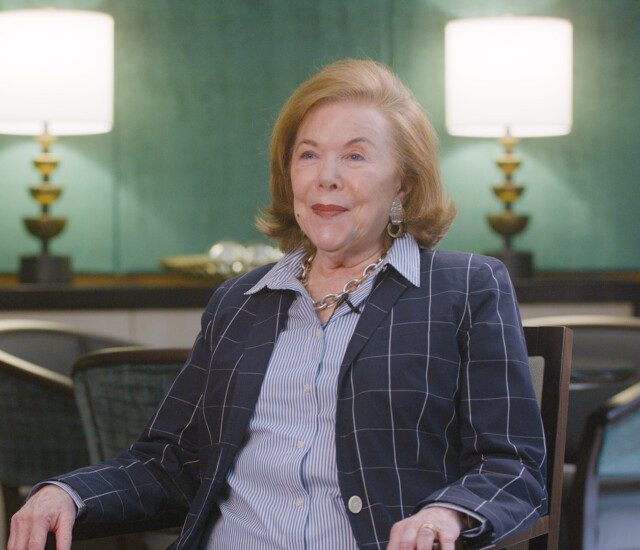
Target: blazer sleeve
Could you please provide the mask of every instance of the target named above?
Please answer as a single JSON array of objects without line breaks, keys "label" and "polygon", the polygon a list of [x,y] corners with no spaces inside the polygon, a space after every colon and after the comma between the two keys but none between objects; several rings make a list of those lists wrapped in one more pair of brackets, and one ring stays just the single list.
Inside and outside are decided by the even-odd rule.
[{"label": "blazer sleeve", "polygon": [[460,477],[453,483],[429,496],[422,504],[445,502],[460,506],[488,519],[492,527],[487,534],[494,543],[517,530],[526,528],[547,510],[545,477],[545,442],[541,418],[531,381],[526,347],[515,295],[508,273],[503,264],[493,258],[477,257],[474,274],[470,279],[463,321],[459,335],[461,360],[459,404],[460,436]]},{"label": "blazer sleeve", "polygon": [[112,459],[59,476],[54,479],[72,487],[81,498],[84,506],[77,523],[92,526],[91,535],[101,532],[98,526],[111,526],[104,531],[109,533],[141,530],[155,526],[169,527],[182,524],[200,483],[200,461],[198,435],[198,427],[202,413],[201,400],[205,388],[209,357],[206,333],[211,331],[211,311],[215,311],[224,289],[222,285],[214,294],[202,319],[202,327],[187,361],[138,440],[131,448]]}]

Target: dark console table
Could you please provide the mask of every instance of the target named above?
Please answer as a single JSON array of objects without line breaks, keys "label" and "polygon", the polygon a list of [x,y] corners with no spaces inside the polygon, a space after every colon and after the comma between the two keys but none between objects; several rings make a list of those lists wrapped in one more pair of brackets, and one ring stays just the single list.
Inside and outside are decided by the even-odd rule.
[{"label": "dark console table", "polygon": [[[203,308],[217,285],[213,282],[196,280],[171,274],[155,273],[151,274],[106,275],[76,275],[71,285],[20,285],[14,275],[0,275],[0,310],[113,309],[140,309]],[[520,303],[573,303],[624,302],[632,304],[634,315],[640,316],[640,272],[619,273],[542,273],[531,279],[515,279],[514,284]]]}]

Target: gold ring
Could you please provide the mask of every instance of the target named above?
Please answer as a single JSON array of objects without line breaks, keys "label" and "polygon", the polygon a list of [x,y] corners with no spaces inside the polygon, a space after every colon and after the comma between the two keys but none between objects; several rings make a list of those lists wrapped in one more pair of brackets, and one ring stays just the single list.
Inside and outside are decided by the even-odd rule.
[{"label": "gold ring", "polygon": [[424,523],[420,526],[419,530],[421,530],[425,529],[430,530],[435,538],[437,535],[437,531],[435,527],[432,523]]}]

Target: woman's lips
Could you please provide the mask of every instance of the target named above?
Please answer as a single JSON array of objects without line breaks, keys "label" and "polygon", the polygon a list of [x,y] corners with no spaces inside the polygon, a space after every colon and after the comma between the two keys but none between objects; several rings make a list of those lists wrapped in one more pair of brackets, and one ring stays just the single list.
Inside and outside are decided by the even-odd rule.
[{"label": "woman's lips", "polygon": [[334,204],[323,204],[317,203],[311,206],[312,211],[317,215],[326,218],[330,218],[338,215],[342,213],[347,211],[348,209],[338,205]]}]

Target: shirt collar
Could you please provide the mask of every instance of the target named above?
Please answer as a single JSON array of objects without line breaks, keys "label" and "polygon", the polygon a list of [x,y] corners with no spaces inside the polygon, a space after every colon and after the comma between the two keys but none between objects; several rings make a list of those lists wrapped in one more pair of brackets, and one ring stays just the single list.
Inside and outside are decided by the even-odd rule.
[{"label": "shirt collar", "polygon": [[245,295],[251,295],[256,293],[264,288],[268,288],[274,290],[299,290],[303,287],[297,278],[302,274],[301,262],[305,256],[306,252],[303,248],[299,248],[287,253],[251,288],[245,292]]},{"label": "shirt collar", "polygon": [[420,287],[420,253],[418,244],[414,237],[406,233],[400,237],[395,239],[389,251],[387,258],[387,263],[393,267],[401,275],[409,282],[416,287]]},{"label": "shirt collar", "polygon": [[[273,290],[293,290],[300,291],[302,286],[298,278],[302,274],[301,262],[306,254],[304,248],[298,248],[284,255],[255,285],[245,292],[246,295],[252,295],[265,288]],[[418,244],[412,236],[405,234],[395,239],[387,255],[386,264],[390,265],[401,275],[416,287],[420,287],[420,258]]]}]

